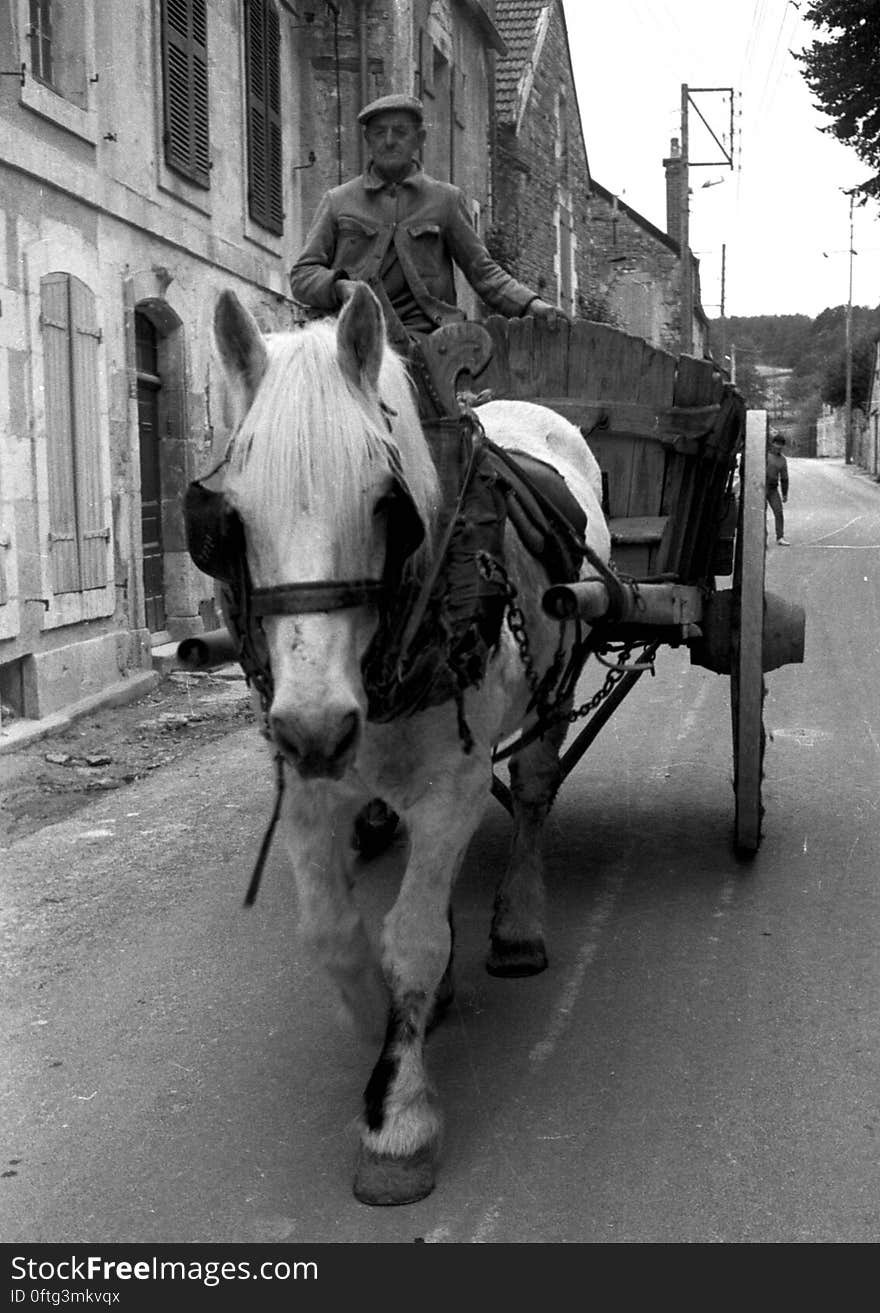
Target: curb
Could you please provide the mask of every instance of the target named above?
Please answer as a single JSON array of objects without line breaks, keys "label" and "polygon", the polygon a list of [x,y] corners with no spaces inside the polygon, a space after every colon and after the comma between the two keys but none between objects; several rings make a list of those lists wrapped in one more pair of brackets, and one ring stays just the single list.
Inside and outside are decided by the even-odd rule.
[{"label": "curb", "polygon": [[40,720],[17,720],[6,729],[0,728],[0,755],[14,751],[69,727],[73,723],[97,710],[124,705],[149,693],[161,682],[163,675],[155,670],[139,672]]}]

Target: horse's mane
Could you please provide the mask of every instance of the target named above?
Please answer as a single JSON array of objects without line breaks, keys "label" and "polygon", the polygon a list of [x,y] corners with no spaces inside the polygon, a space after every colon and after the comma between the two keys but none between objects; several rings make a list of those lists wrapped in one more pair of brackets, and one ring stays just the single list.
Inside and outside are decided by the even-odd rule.
[{"label": "horse's mane", "polygon": [[[267,515],[289,519],[292,511],[360,507],[364,517],[370,513],[361,494],[363,463],[378,460],[387,464],[389,438],[398,451],[403,472],[418,510],[429,524],[437,504],[437,476],[418,416],[404,361],[386,344],[375,398],[352,386],[338,362],[335,320],[321,320],[292,331],[266,335],[268,366],[253,403],[230,445],[225,487],[232,499],[243,510],[256,503]],[[351,534],[353,550],[366,529],[354,512],[350,523],[337,526]]]}]

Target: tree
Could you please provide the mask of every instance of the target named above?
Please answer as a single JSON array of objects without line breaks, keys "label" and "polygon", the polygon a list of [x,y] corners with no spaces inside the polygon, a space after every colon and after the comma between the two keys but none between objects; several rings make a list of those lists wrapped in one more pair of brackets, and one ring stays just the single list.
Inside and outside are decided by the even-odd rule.
[{"label": "tree", "polygon": [[820,108],[833,121],[825,129],[854,150],[861,161],[874,171],[856,190],[866,200],[869,196],[880,201],[880,6],[876,0],[811,0],[803,16],[824,34],[797,57],[804,69],[804,77]]},{"label": "tree", "polygon": [[[866,334],[853,341],[851,361],[851,398],[853,406],[866,410],[869,398],[873,372],[876,340],[874,334]],[[840,351],[828,365],[823,377],[821,396],[823,401],[832,406],[837,407],[844,405],[846,397],[846,351]]]},{"label": "tree", "polygon": [[744,356],[738,349],[737,357],[735,386],[742,395],[748,409],[765,409],[767,405],[767,394],[764,381],[751,358]]}]

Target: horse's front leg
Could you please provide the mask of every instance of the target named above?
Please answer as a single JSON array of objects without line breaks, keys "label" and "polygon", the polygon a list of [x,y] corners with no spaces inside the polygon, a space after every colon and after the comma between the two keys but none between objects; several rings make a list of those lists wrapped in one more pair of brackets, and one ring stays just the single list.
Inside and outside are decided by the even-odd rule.
[{"label": "horse's front leg", "polygon": [[353,1021],[356,1034],[373,1043],[381,1042],[390,1000],[380,963],[352,892],[350,833],[359,800],[341,796],[333,786],[287,781],[281,818],[297,887],[300,938],[336,986],[345,1014]]},{"label": "horse's front leg", "polygon": [[384,1047],[365,1090],[360,1152],[354,1190],[360,1201],[376,1205],[405,1204],[423,1198],[433,1189],[442,1118],[423,1066],[425,1034],[448,987],[452,936],[449,909],[452,887],[468,845],[485,807],[487,762],[460,770],[454,784],[429,786],[422,800],[404,812],[410,839],[410,856],[398,898],[384,921],[382,941],[383,968],[392,994]]},{"label": "horse's front leg", "polygon": [[544,737],[529,745],[511,759],[510,774],[513,821],[513,831],[506,870],[497,888],[494,905],[487,970],[495,976],[515,977],[536,974],[547,968],[547,956],[544,937],[545,888],[542,844],[544,826],[560,782],[559,748],[566,732],[567,723],[563,721],[549,728]]}]

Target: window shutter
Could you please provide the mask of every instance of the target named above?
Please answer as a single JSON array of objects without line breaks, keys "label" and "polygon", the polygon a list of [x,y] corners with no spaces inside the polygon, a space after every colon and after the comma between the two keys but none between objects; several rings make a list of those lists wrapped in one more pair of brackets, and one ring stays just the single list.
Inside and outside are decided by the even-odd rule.
[{"label": "window shutter", "polygon": [[98,347],[101,335],[97,325],[94,294],[76,278],[70,278],[71,372],[73,384],[73,423],[76,499],[76,517],[80,567],[80,589],[85,590],[103,587],[107,581],[107,544],[111,531],[105,522],[101,462],[101,426],[98,399]]},{"label": "window shutter", "polygon": [[76,529],[75,473],[70,355],[69,276],[61,273],[48,275],[41,280],[41,323],[44,352],[45,419],[49,492],[49,529],[51,586],[55,594],[77,591],[79,587],[79,565]]},{"label": "window shutter", "polygon": [[283,232],[283,191],[280,76],[280,25],[276,10],[268,0],[246,0],[245,57],[247,80],[248,166],[248,203],[250,217],[268,230],[279,235]]},{"label": "window shutter", "polygon": [[208,189],[210,162],[206,0],[163,0],[162,41],[165,127],[164,136],[166,164],[201,186]]},{"label": "window shutter", "polygon": [[107,542],[111,531],[105,523],[101,466],[101,426],[98,399],[98,344],[100,337],[96,322],[94,295],[83,283],[65,273],[52,273],[41,280],[41,325],[44,349],[45,416],[49,493],[49,529],[51,584],[55,595],[102,587],[107,583]]}]

